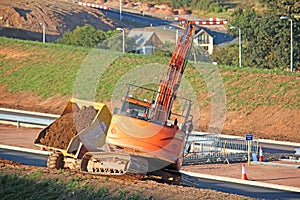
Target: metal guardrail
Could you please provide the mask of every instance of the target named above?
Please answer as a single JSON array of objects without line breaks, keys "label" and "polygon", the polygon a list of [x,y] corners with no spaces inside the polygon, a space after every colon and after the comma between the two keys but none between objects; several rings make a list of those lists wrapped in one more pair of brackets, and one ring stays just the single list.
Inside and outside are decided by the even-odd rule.
[{"label": "metal guardrail", "polygon": [[[210,134],[205,133],[201,134],[192,135],[188,136],[186,145],[184,153],[184,163],[187,164],[208,163],[217,162],[224,162],[231,163],[229,162],[247,161],[248,157],[248,142],[246,139],[238,138],[227,138],[219,137],[218,134]],[[251,153],[258,153],[258,148],[259,148],[257,139],[250,142],[250,147]]]},{"label": "metal guardrail", "polygon": [[59,115],[48,114],[42,113],[25,111],[17,110],[12,109],[0,108],[0,120],[3,122],[8,122],[17,123],[17,126],[20,126],[21,123],[24,124],[36,125],[41,126],[46,126],[53,122],[53,121],[59,117]]}]

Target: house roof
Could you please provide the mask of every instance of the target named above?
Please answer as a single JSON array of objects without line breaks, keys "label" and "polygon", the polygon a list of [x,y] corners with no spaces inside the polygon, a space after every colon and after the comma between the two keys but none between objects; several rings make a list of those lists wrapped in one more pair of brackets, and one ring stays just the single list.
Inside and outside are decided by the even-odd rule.
[{"label": "house roof", "polygon": [[228,43],[234,40],[236,38],[232,36],[223,31],[214,31],[207,28],[203,28],[199,30],[195,32],[195,34],[203,32],[203,31],[207,33],[215,39],[213,41],[214,45],[220,45],[226,43]]},{"label": "house roof", "polygon": [[[133,39],[137,42],[135,42],[137,46],[155,45],[160,44],[158,45],[162,45],[163,44],[161,40],[159,39],[155,33],[155,32],[136,31],[130,31],[128,35],[128,37],[134,38]],[[154,43],[156,44],[153,44]]]}]

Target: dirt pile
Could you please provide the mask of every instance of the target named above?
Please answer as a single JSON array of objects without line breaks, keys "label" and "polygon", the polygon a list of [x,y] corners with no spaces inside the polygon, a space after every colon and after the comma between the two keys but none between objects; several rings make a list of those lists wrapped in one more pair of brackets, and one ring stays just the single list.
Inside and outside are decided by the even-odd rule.
[{"label": "dirt pile", "polygon": [[[66,31],[73,30],[78,26],[82,26],[86,24],[91,24],[97,29],[106,31],[109,30],[113,30],[117,27],[129,27],[132,25],[125,24],[116,18],[112,18],[102,10],[97,9],[85,6],[78,5],[78,2],[62,0],[47,1],[47,0],[34,1],[24,0],[9,0],[5,1],[0,1],[0,36],[30,40],[42,41],[43,25],[45,28],[46,42],[51,42],[57,40]],[[166,4],[159,5],[152,3],[146,3],[136,2],[128,0],[124,0],[122,3],[122,7],[130,11],[151,15],[155,15],[163,17],[190,13],[191,12],[183,8],[175,9]],[[83,0],[82,2],[94,3],[112,8],[119,9],[120,4],[120,0]]]},{"label": "dirt pile", "polygon": [[58,118],[49,128],[46,132],[45,138],[41,138],[40,142],[41,144],[46,146],[53,147],[61,149],[66,149],[71,139],[81,131],[89,126],[92,122],[96,115],[96,110],[91,106],[89,107],[84,107],[81,109],[72,113],[68,113]]},{"label": "dirt pile", "polygon": [[24,16],[23,18],[20,14],[21,13],[18,13],[16,9],[7,5],[3,5],[0,7],[0,11],[1,15],[0,19],[2,23],[0,24],[3,26],[9,27],[10,26],[18,28],[19,26],[21,29],[21,24],[25,22]]},{"label": "dirt pile", "polygon": [[46,42],[50,42],[56,40],[63,32],[74,29],[78,26],[82,26],[86,24],[90,24],[97,28],[105,31],[114,29],[118,26],[122,26],[122,23],[117,20],[113,20],[102,12],[101,10],[84,7],[70,1],[58,0],[52,1],[42,0],[38,1],[20,0],[8,0],[6,1],[0,1],[0,28],[1,26],[0,36],[10,37],[29,40],[42,40],[42,36],[43,24],[45,27]]}]

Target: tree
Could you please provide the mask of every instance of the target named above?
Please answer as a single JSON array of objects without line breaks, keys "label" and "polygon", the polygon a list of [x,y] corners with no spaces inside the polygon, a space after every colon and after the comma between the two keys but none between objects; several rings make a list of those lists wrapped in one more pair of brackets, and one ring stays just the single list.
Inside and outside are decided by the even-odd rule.
[{"label": "tree", "polygon": [[[300,43],[300,36],[299,19],[293,17],[299,15],[299,12],[295,13],[294,11],[297,10],[300,4],[295,1],[290,1],[286,0],[280,1],[275,1],[261,0],[261,2],[268,2],[269,4],[270,10],[261,17],[257,15],[253,9],[248,8],[244,11],[238,10],[234,13],[230,25],[239,27],[242,32],[242,43],[243,49],[242,54],[243,62],[243,66],[263,68],[274,68],[289,69],[290,63],[290,54],[291,50],[290,45],[290,23],[286,20],[281,20],[280,16],[284,15],[290,17],[293,21],[293,33],[294,67],[300,69],[300,57],[295,55],[299,55]],[[232,55],[232,46],[227,47],[227,48],[215,51],[213,55],[214,60],[224,64],[236,65],[230,58]],[[228,31],[229,33],[238,36],[238,29],[233,29]],[[292,9],[286,9],[288,4]]]},{"label": "tree", "polygon": [[[242,30],[243,34],[243,40],[247,41],[251,38],[253,37],[254,32],[253,27],[255,27],[257,18],[257,16],[254,10],[250,7],[249,7],[244,11],[243,11],[239,9],[234,12],[232,17],[231,24],[232,26],[236,26],[240,28]],[[238,30],[236,29],[231,29],[233,30],[229,30],[229,33],[233,35],[238,36]]]},{"label": "tree", "polygon": [[271,0],[260,0],[260,3],[266,4],[270,9],[271,11],[276,13],[280,15],[286,15],[290,16],[297,13],[299,14],[300,12],[300,4],[299,0],[279,0],[281,1],[275,0],[277,1]]},{"label": "tree", "polygon": [[238,54],[238,45],[234,45],[236,44],[232,45],[227,46],[229,47],[223,48],[217,48],[212,55],[212,59],[219,64],[224,65],[233,66],[237,66],[239,65]]},{"label": "tree", "polygon": [[88,47],[97,47],[98,44],[103,41],[117,33],[116,31],[111,31],[105,32],[101,30],[97,30],[91,25],[84,25],[86,26],[79,27],[79,26],[75,28],[72,32],[68,31],[61,36],[63,37],[59,39],[55,42],[63,44],[79,46]]},{"label": "tree", "polygon": [[286,34],[283,34],[282,29],[283,25],[280,20],[279,17],[274,14],[268,14],[259,20],[255,23],[255,27],[253,27],[253,35],[246,44],[244,50],[244,55],[247,55],[244,62],[246,66],[255,66],[259,68],[284,68],[288,62],[289,54],[284,53],[288,48],[288,43],[285,41],[288,41]]}]

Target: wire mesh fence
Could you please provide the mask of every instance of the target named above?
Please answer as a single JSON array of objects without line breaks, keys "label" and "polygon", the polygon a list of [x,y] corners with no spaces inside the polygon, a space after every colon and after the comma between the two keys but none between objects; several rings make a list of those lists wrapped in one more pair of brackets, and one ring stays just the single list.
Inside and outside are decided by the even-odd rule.
[{"label": "wire mesh fence", "polygon": [[250,151],[250,156],[254,153],[257,154],[258,150],[258,141],[256,140],[247,141],[246,139],[240,138],[227,138],[221,137],[216,134],[193,134],[188,136],[187,141],[185,148],[184,155],[184,164],[210,163],[221,162],[226,162],[228,163],[233,162],[248,161],[248,146]]}]

